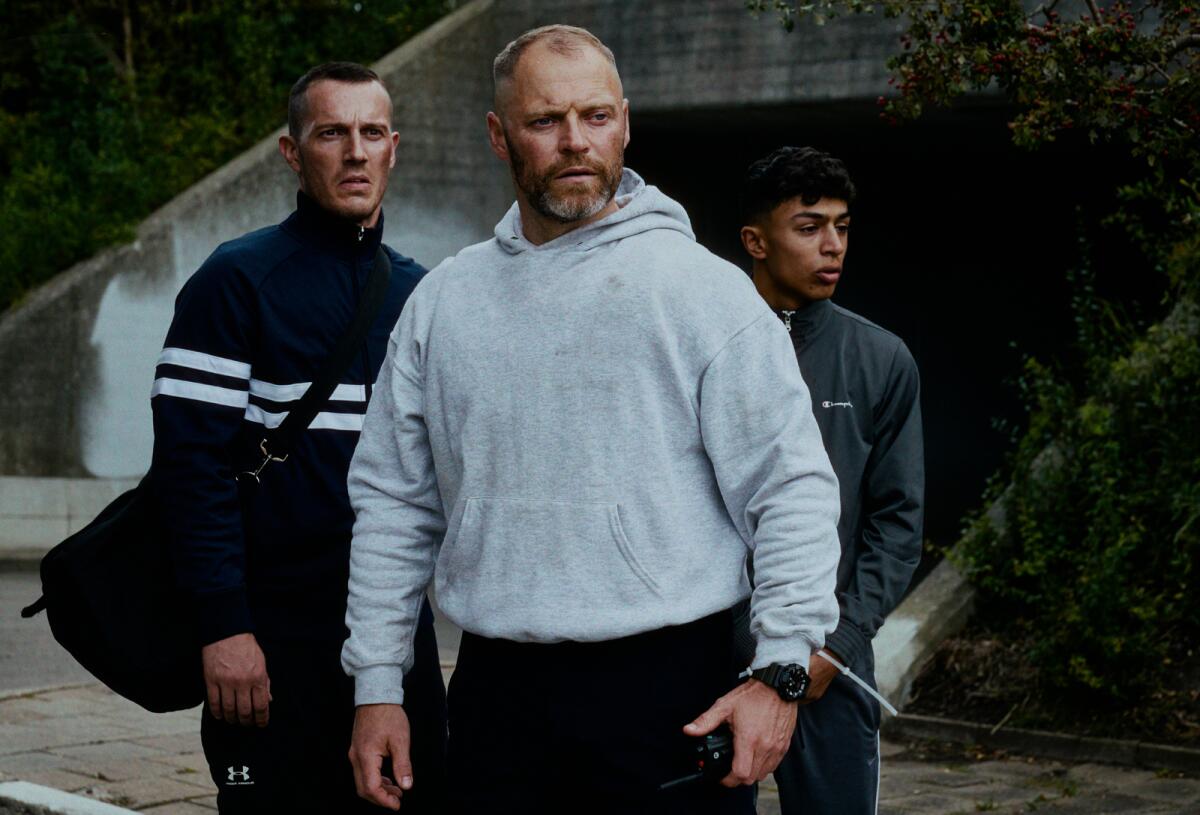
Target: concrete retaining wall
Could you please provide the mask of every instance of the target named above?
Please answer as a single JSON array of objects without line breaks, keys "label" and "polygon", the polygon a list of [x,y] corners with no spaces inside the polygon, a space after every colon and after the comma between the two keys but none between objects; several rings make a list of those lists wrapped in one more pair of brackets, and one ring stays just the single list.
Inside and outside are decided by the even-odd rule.
[{"label": "concrete retaining wall", "polygon": [[[178,288],[219,242],[282,219],[294,206],[296,180],[276,151],[280,130],[181,195],[143,222],[133,244],[106,252],[71,269],[35,293],[0,322],[0,475],[133,477],[147,469],[151,444],[149,389]],[[464,120],[465,110],[478,111],[479,126],[490,94],[490,79],[479,56],[488,52],[494,39],[490,15],[491,1],[469,3],[389,55],[378,66],[396,102],[396,121],[404,141],[386,201],[388,242],[429,265],[486,234],[506,203],[506,176]]]},{"label": "concrete retaining wall", "polygon": [[[395,100],[401,151],[386,201],[386,240],[429,266],[466,244],[485,238],[512,198],[505,170],[487,148],[483,117],[491,102],[490,63],[496,52],[515,35],[536,25],[559,21],[588,26],[614,48],[631,102],[635,139],[639,115],[669,116],[700,108],[742,108],[875,97],[885,89],[884,59],[896,42],[896,22],[873,17],[847,18],[819,28],[804,22],[789,36],[770,14],[757,19],[732,0],[665,0],[651,4],[600,0],[474,0],[376,64]],[[0,475],[133,477],[147,468],[151,444],[148,390],[178,288],[219,242],[282,219],[292,207],[296,180],[276,153],[277,132],[161,209],[140,226],[135,243],[108,251],[65,272],[0,320]]]},{"label": "concrete retaining wall", "polygon": [[88,479],[0,477],[0,564],[34,566],[47,549],[89,523],[107,504],[137,483],[137,479]]}]

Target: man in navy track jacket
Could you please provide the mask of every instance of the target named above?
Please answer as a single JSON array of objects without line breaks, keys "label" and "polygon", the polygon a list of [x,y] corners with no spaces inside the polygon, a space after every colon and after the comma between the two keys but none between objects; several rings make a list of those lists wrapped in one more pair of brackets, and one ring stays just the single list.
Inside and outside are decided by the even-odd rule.
[{"label": "man in navy track jacket", "polygon": [[[425,269],[385,245],[392,269],[386,301],[356,359],[286,460],[265,467],[257,493],[242,507],[234,476],[257,467],[264,430],[278,426],[307,388],[350,323],[382,240],[382,202],[399,137],[391,126],[392,101],[376,73],[353,63],[331,63],[312,69],[294,85],[289,100],[289,133],[280,139],[281,154],[299,177],[298,209],[280,224],[253,232],[218,247],[182,289],[158,365],[152,395],[155,435],[152,479],[171,533],[178,582],[192,600],[196,623],[193,635],[201,652],[208,697],[201,733],[222,813],[374,811],[356,795],[347,751],[354,719],[353,682],[340,668],[353,515],[346,491],[347,471],[391,328]],[[427,602],[416,638],[416,663],[410,675],[412,701],[414,786],[403,804],[407,813],[439,811],[445,743],[445,697]]]}]

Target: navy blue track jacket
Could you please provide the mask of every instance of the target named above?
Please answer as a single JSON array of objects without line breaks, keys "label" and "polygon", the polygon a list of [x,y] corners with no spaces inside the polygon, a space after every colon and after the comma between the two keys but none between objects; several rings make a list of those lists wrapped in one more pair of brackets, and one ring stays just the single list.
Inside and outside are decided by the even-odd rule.
[{"label": "navy blue track jacket", "polygon": [[351,321],[381,241],[383,220],[369,230],[333,216],[300,192],[297,210],[285,221],[221,245],[183,287],[156,371],[152,394],[155,438],[151,480],[170,531],[178,581],[194,600],[200,644],[255,630],[255,618],[279,598],[329,606],[331,615],[344,608],[353,515],[347,496],[346,477],[370,393],[384,356],[388,338],[406,300],[426,270],[386,246],[392,267],[388,297],[361,350],[328,402],[297,441],[287,462],[269,464],[261,476],[261,486],[242,514],[235,474],[258,466],[264,428],[277,427],[313,379]]}]

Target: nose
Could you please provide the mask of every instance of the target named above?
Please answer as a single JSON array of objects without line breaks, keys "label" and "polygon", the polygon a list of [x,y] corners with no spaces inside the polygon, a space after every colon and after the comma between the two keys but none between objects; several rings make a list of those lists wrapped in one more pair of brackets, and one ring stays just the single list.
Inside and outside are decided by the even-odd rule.
[{"label": "nose", "polygon": [[842,234],[838,232],[836,226],[831,225],[822,230],[821,252],[825,255],[832,257],[840,256],[844,252],[845,244]]},{"label": "nose", "polygon": [[569,153],[581,153],[587,151],[588,146],[580,119],[572,113],[564,118],[560,134],[560,150]]},{"label": "nose", "polygon": [[356,129],[352,129],[348,135],[346,145],[345,160],[349,163],[362,163],[367,160],[367,156],[365,148],[365,141],[360,133]]}]

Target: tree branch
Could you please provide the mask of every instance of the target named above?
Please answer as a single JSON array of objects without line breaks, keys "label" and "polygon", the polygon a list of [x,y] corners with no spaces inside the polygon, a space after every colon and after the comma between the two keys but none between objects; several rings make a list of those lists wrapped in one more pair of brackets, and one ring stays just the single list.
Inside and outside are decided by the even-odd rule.
[{"label": "tree branch", "polygon": [[1191,34],[1180,37],[1173,42],[1168,56],[1173,56],[1187,49],[1192,48],[1200,47],[1200,35],[1196,34]]},{"label": "tree branch", "polygon": [[1101,23],[1101,13],[1095,1],[1096,0],[1086,0],[1086,3],[1093,18],[1097,23]]},{"label": "tree branch", "polygon": [[1040,14],[1043,15],[1053,11],[1060,1],[1061,0],[1047,0],[1034,9],[1027,17],[1027,19],[1031,20]]},{"label": "tree branch", "polygon": [[78,0],[73,0],[72,4],[81,21],[87,36],[110,63],[118,77],[126,79],[126,66],[110,45],[99,35],[90,23],[84,10]]}]

